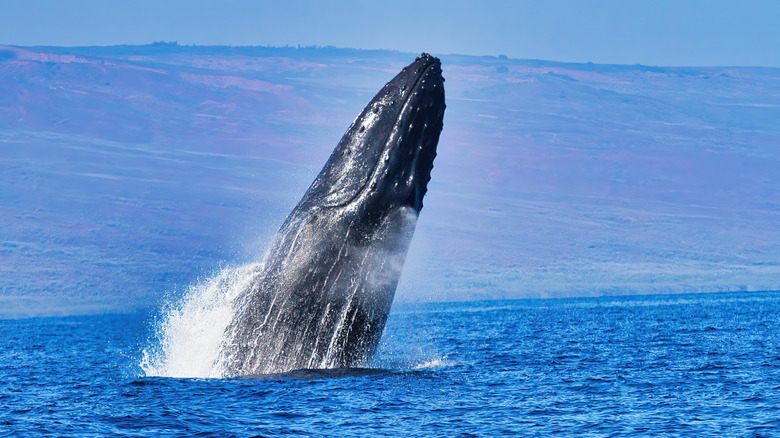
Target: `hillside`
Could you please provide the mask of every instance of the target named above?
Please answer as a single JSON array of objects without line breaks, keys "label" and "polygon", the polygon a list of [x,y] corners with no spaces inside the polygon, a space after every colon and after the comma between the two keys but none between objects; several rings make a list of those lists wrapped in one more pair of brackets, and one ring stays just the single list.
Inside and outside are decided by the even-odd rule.
[{"label": "hillside", "polygon": [[[430,301],[710,291],[780,289],[780,69],[737,67],[659,67],[579,64],[450,55],[442,57],[448,106],[432,180],[396,299],[403,301]],[[60,48],[0,46],[0,310],[0,316],[40,315],[127,311],[151,305],[226,266],[259,259],[268,241],[320,169],[346,128],[378,89],[414,58],[414,54],[325,48],[198,47],[159,44],[146,46]]]}]

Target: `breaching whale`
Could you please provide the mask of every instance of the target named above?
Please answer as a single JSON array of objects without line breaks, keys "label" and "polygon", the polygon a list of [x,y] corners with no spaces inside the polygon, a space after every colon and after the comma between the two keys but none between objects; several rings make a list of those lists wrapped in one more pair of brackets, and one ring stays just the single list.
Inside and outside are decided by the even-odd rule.
[{"label": "breaching whale", "polygon": [[351,367],[358,366],[375,352],[381,337],[410,241],[423,203],[443,122],[445,101],[440,60],[424,53],[382,88],[357,117],[338,144],[320,173],[278,231],[250,288],[236,298],[234,318],[227,328],[219,359],[226,367],[228,376],[276,373],[297,369]]}]

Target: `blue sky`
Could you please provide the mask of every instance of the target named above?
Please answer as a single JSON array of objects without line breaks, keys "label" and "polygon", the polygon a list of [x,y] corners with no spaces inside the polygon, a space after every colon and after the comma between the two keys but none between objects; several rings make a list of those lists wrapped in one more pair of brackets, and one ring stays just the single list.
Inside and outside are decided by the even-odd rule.
[{"label": "blue sky", "polygon": [[512,1],[415,0],[322,2],[307,0],[271,1],[149,0],[123,1],[101,0],[3,0],[0,10],[0,43],[18,45],[53,45],[60,46],[144,44],[156,41],[177,41],[181,44],[216,45],[311,45],[396,50],[408,52],[428,51],[436,54],[505,55],[513,58],[581,62],[659,65],[741,65],[780,67],[780,2],[770,0],[756,1],[578,0]]}]

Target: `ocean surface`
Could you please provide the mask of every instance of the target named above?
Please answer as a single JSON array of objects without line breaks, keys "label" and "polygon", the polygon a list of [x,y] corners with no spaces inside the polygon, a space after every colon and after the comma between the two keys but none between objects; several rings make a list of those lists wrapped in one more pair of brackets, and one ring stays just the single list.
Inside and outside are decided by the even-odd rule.
[{"label": "ocean surface", "polygon": [[[186,363],[170,378],[151,365],[166,341],[159,310],[128,314],[0,320],[0,436],[449,436],[697,436],[766,437],[780,434],[780,292],[732,293],[411,304],[395,303],[379,352],[363,369],[307,370],[249,378],[188,378]],[[189,351],[194,364],[199,351]]]}]

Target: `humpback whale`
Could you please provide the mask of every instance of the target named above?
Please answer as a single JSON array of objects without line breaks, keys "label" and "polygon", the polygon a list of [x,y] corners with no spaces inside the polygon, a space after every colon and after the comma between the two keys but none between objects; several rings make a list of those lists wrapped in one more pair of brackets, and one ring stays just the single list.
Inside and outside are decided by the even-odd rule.
[{"label": "humpback whale", "polygon": [[268,374],[307,368],[334,368],[359,366],[375,352],[382,334],[417,218],[422,208],[443,122],[445,100],[441,64],[438,58],[423,53],[385,85],[360,113],[339,142],[322,170],[280,228],[255,275],[255,281],[235,302],[235,315],[227,328],[219,359],[230,375]]}]

